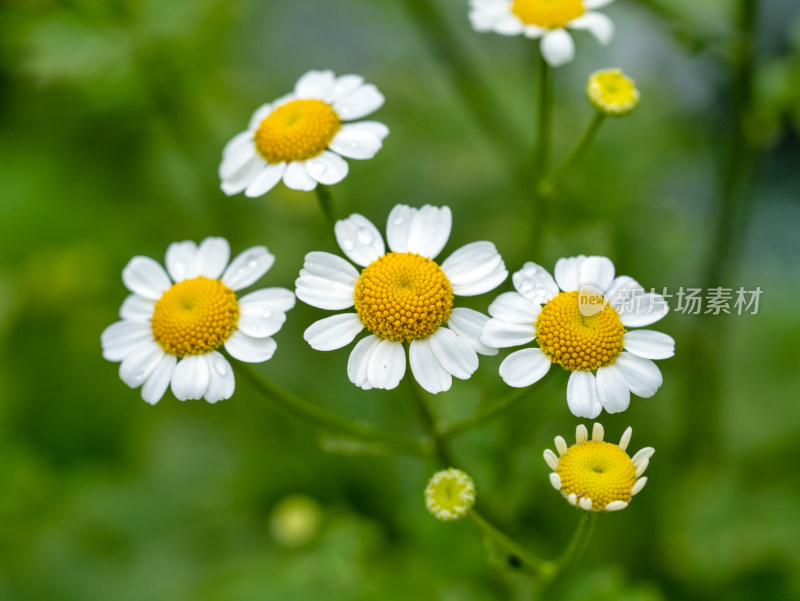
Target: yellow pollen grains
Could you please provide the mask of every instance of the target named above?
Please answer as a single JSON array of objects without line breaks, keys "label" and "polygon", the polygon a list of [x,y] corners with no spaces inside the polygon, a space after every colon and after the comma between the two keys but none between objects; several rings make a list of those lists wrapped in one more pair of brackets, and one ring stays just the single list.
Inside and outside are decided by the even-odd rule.
[{"label": "yellow pollen grains", "polygon": [[273,164],[277,163],[306,160],[322,153],[327,147],[341,127],[341,120],[335,110],[328,104],[319,100],[306,99],[290,101],[275,110],[262,121],[254,137],[257,150],[266,161]]},{"label": "yellow pollen grains", "polygon": [[387,253],[362,270],[354,290],[355,309],[363,325],[380,338],[400,342],[426,338],[447,321],[451,312],[453,301],[453,292],[449,281],[440,267],[432,260],[413,253]]},{"label": "yellow pollen grains", "polygon": [[151,322],[151,326],[154,338],[165,352],[181,357],[188,355],[203,354],[219,348],[236,329],[240,312],[235,293],[220,281],[202,276],[175,284],[156,302]]},{"label": "yellow pollen grains", "polygon": [[609,69],[593,73],[588,80],[587,89],[587,94],[592,105],[600,112],[608,115],[621,117],[630,113],[639,105],[640,94],[633,80],[625,76],[620,69]]},{"label": "yellow pollen grains", "polygon": [[627,453],[617,445],[601,441],[592,440],[573,445],[559,459],[557,473],[561,482],[561,491],[566,498],[573,493],[579,498],[591,499],[592,507],[603,508],[615,501],[630,502],[636,482],[636,469]]},{"label": "yellow pollen grains", "polygon": [[623,337],[625,330],[615,309],[606,303],[604,308],[593,315],[582,315],[579,306],[579,292],[562,292],[544,305],[535,325],[537,333],[536,338],[540,348],[552,361],[571,371],[589,371],[612,364],[623,350]]},{"label": "yellow pollen grains", "polygon": [[532,25],[549,29],[556,29],[565,27],[569,22],[585,13],[585,8],[581,0],[514,0],[511,10],[525,25]]}]

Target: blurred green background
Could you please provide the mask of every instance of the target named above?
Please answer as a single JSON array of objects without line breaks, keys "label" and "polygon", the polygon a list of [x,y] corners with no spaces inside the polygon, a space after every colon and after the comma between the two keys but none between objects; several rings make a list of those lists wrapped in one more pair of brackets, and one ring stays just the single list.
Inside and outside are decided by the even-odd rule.
[{"label": "blurred green background", "polygon": [[[350,161],[350,176],[332,189],[342,212],[360,212],[381,226],[394,203],[450,205],[454,231],[443,255],[477,238],[495,241],[511,272],[532,259],[550,268],[561,255],[604,254],[647,287],[762,287],[759,315],[670,315],[657,326],[677,339],[677,357],[660,363],[665,384],[653,399],[634,398],[627,413],[600,417],[611,439],[634,426],[633,449],[654,445],[648,486],[627,510],[600,517],[592,544],[579,567],[548,598],[629,601],[800,599],[800,449],[800,386],[797,358],[800,236],[800,5],[785,0],[619,1],[604,9],[616,22],[618,35],[607,49],[579,32],[577,61],[556,71],[555,155],[563,158],[592,116],[582,88],[593,69],[620,66],[638,82],[643,103],[631,117],[608,122],[548,213],[544,240],[532,240],[532,211],[511,176],[513,156],[525,162],[534,136],[535,48],[528,40],[472,32],[463,0],[430,0],[443,24],[419,15],[423,1],[7,0],[0,8],[0,600],[18,601],[483,600],[530,598],[530,581],[485,560],[481,539],[469,523],[441,524],[426,513],[421,493],[436,465],[419,459],[335,454],[322,450],[318,430],[271,406],[240,379],[233,398],[213,406],[201,401],[180,403],[169,392],[156,407],[146,405],[101,356],[99,337],[126,297],[120,270],[137,253],[161,260],[169,242],[221,234],[236,252],[265,243],[278,259],[261,284],[291,287],[308,250],[335,250],[313,195],[278,187],[261,199],[227,198],[218,190],[217,168],[223,144],[245,126],[254,108],[289,91],[301,74],[312,68],[359,73],[385,93],[387,105],[373,116],[392,129],[383,149],[371,162]],[[579,517],[550,487],[541,453],[558,433],[570,438],[578,421],[566,410],[564,373],[557,372],[512,413],[456,440],[456,452],[477,483],[479,508],[505,531],[546,557],[561,552]],[[356,390],[346,379],[348,350],[316,353],[302,340],[303,329],[326,313],[298,304],[279,333],[276,357],[257,368],[271,380],[353,419],[408,433],[420,432],[405,386],[391,392]],[[496,372],[505,352],[482,361],[475,377],[432,399],[443,421],[463,417],[508,392]],[[467,85],[491,93],[496,131],[479,126],[461,94],[454,60],[467,69]],[[483,311],[508,282],[495,292],[469,301]],[[511,130],[517,145],[509,146],[498,132]]]}]

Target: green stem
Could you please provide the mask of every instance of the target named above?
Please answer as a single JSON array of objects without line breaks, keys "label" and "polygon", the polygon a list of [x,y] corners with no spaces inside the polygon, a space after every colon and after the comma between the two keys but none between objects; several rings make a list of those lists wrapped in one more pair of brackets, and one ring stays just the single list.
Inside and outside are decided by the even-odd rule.
[{"label": "green stem", "polygon": [[499,530],[479,514],[476,510],[472,509],[469,513],[469,517],[482,533],[504,551],[508,557],[508,563],[511,567],[518,565],[526,567],[532,572],[545,578],[550,578],[554,568],[554,563],[540,558],[523,547]]},{"label": "green stem", "polygon": [[581,517],[575,532],[567,547],[556,562],[556,568],[554,572],[554,577],[560,574],[571,565],[577,563],[585,552],[594,530],[598,514],[598,512],[591,511],[587,512],[583,511]]},{"label": "green stem", "polygon": [[412,390],[412,396],[424,429],[433,442],[433,451],[438,461],[445,467],[455,467],[455,462],[448,446],[438,427],[436,418],[424,392],[414,380],[410,378],[409,385]]},{"label": "green stem", "polygon": [[337,212],[332,193],[329,187],[322,184],[318,184],[315,189],[316,194],[321,210],[332,229],[337,221]]},{"label": "green stem", "polygon": [[553,104],[552,77],[551,68],[538,49],[538,94],[537,99],[536,138],[531,173],[533,177],[531,184],[533,199],[533,217],[531,241],[532,255],[535,260],[542,261],[545,247],[545,223],[547,219],[548,208],[547,197],[541,193],[541,185],[550,168],[551,154],[551,135]]},{"label": "green stem", "polygon": [[560,166],[553,170],[549,177],[545,178],[541,186],[542,195],[547,198],[552,198],[568,172],[581,157],[592,143],[601,127],[606,119],[606,115],[598,111],[592,120],[578,143]]},{"label": "green stem", "polygon": [[235,370],[243,377],[248,380],[254,389],[266,398],[287,411],[323,429],[340,433],[355,438],[363,440],[384,442],[407,454],[426,454],[428,450],[427,445],[417,438],[412,436],[381,430],[368,425],[348,420],[292,393],[283,390],[259,374],[249,366],[236,361],[232,361]]},{"label": "green stem", "polygon": [[534,386],[529,386],[512,392],[501,399],[487,407],[481,408],[472,416],[455,423],[444,429],[441,435],[444,439],[448,439],[456,437],[485,423],[486,422],[511,410],[525,398],[532,390]]}]

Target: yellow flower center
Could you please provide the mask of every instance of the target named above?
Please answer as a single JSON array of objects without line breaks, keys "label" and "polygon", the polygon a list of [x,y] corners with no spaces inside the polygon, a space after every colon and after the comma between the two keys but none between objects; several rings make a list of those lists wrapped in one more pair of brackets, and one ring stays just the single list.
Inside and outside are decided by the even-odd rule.
[{"label": "yellow flower center", "polygon": [[623,350],[623,337],[625,330],[619,318],[617,311],[607,304],[593,315],[584,315],[579,309],[579,291],[562,292],[544,305],[535,325],[537,333],[536,339],[542,351],[554,362],[571,371],[579,370],[584,371],[592,370],[612,364]]},{"label": "yellow flower center", "polygon": [[599,441],[589,441],[571,446],[559,459],[557,473],[560,477],[562,486],[561,491],[566,497],[574,493],[579,499],[585,497],[591,499],[593,508],[601,509],[613,501],[629,502],[632,497],[631,493],[636,481],[636,469],[627,453],[615,444]]},{"label": "yellow flower center", "polygon": [[640,95],[633,80],[627,77],[618,69],[595,72],[590,78],[587,88],[587,92],[592,103],[598,110],[609,114],[622,115],[629,113],[638,105]]},{"label": "yellow flower center", "polygon": [[454,468],[449,469],[438,472],[431,478],[425,490],[425,499],[428,510],[438,519],[444,521],[453,521],[465,517],[474,504],[476,497],[476,491],[474,483],[467,474]]},{"label": "yellow flower center", "polygon": [[220,347],[236,329],[240,312],[235,293],[220,281],[201,276],[194,279],[186,280],[173,285],[156,303],[151,321],[151,326],[154,338],[164,351],[179,357],[207,353]]},{"label": "yellow flower center", "polygon": [[569,22],[585,13],[585,9],[582,0],[514,0],[511,10],[523,23],[549,29],[563,28]]},{"label": "yellow flower center", "polygon": [[364,326],[381,338],[401,342],[428,337],[450,317],[453,300],[453,292],[449,281],[440,267],[432,260],[413,253],[389,253],[376,260],[363,270],[355,287],[354,295],[356,312]]},{"label": "yellow flower center", "polygon": [[293,100],[279,107],[263,120],[255,134],[256,148],[263,158],[270,163],[276,163],[305,160],[317,156],[325,150],[341,127],[341,121],[338,115],[330,105],[318,99]]}]

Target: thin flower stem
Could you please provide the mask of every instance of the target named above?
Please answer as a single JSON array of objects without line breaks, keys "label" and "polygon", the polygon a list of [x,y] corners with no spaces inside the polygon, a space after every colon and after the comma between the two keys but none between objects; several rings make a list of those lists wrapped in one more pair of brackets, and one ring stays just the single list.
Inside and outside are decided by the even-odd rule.
[{"label": "thin flower stem", "polygon": [[563,181],[568,172],[583,155],[594,140],[599,130],[607,118],[606,115],[598,111],[592,120],[578,143],[567,157],[543,182],[541,186],[542,195],[547,198],[552,198],[555,194],[557,189]]},{"label": "thin flower stem", "polygon": [[539,592],[542,593],[554,583],[558,578],[562,577],[569,568],[578,562],[586,550],[591,539],[597,518],[598,512],[581,512],[582,514],[577,527],[569,543],[558,559],[552,562],[552,568],[549,574],[544,575],[539,585]]},{"label": "thin flower stem", "polygon": [[338,218],[338,214],[331,190],[328,186],[322,184],[318,184],[315,189],[316,195],[321,209],[331,228],[333,228]]},{"label": "thin flower stem", "polygon": [[479,514],[478,510],[472,509],[468,515],[471,520],[484,535],[505,551],[508,556],[508,565],[513,566],[527,567],[532,572],[544,578],[550,578],[555,566],[553,562],[541,558],[531,552],[506,535]]},{"label": "thin flower stem", "polygon": [[550,67],[539,50],[538,55],[538,70],[539,74],[538,87],[536,127],[536,139],[531,172],[533,176],[532,181],[533,218],[531,239],[533,257],[541,262],[545,246],[545,223],[547,219],[548,207],[548,199],[541,191],[543,181],[550,168],[551,154],[551,135],[553,104],[552,75]]},{"label": "thin flower stem", "polygon": [[325,430],[337,432],[361,440],[383,442],[407,454],[427,454],[429,450],[428,446],[421,440],[412,436],[381,430],[368,425],[348,420],[294,394],[281,389],[247,365],[233,361],[234,368],[243,377],[248,380],[254,389],[267,399],[291,413]]},{"label": "thin flower stem", "polygon": [[412,396],[420,417],[424,429],[433,442],[433,452],[439,462],[445,467],[455,467],[455,462],[445,439],[440,432],[435,416],[425,393],[413,379],[409,379],[409,385],[412,390]]},{"label": "thin flower stem", "polygon": [[487,407],[482,408],[472,416],[455,423],[444,429],[440,436],[445,439],[450,439],[458,436],[483,424],[488,421],[509,411],[522,401],[533,390],[532,386],[517,390],[507,395],[500,400]]}]

